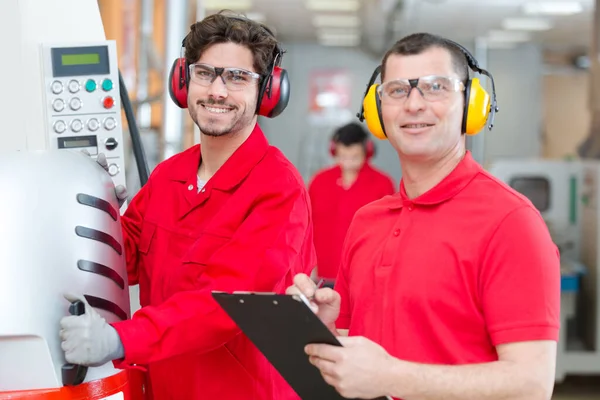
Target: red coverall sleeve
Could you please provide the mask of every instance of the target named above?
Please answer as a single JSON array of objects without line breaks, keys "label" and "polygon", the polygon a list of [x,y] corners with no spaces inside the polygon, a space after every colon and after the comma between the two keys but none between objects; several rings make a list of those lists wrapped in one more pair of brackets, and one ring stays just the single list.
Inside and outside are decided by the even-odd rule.
[{"label": "red coverall sleeve", "polygon": [[314,264],[314,253],[312,245],[312,227],[306,191],[294,182],[276,186],[277,191],[273,190],[260,196],[248,216],[228,242],[210,256],[205,264],[195,263],[185,263],[169,291],[174,294],[160,305],[144,307],[135,314],[132,319],[112,324],[120,335],[125,351],[125,358],[115,363],[117,367],[126,367],[132,364],[145,364],[190,352],[208,352],[225,344],[241,331],[210,295],[213,290],[272,291],[283,293],[296,272],[309,273]]},{"label": "red coverall sleeve", "polygon": [[142,227],[142,223],[152,183],[152,175],[146,183],[133,198],[121,219],[124,248],[125,248],[127,272],[129,285],[135,285],[139,283],[138,264],[138,246]]},{"label": "red coverall sleeve", "polygon": [[479,291],[481,297],[483,310],[492,342],[496,345],[513,342],[537,340],[558,340],[560,317],[560,262],[558,250],[551,238],[545,223],[537,211],[528,205],[513,211],[500,222],[487,247],[480,272]]}]

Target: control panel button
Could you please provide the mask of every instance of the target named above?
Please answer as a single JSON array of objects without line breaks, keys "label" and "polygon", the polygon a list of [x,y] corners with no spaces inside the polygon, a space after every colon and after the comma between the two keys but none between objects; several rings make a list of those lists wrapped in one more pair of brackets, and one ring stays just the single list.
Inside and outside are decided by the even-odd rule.
[{"label": "control panel button", "polygon": [[116,139],[111,137],[111,138],[106,139],[105,144],[106,149],[109,150],[113,150],[118,147],[118,143]]},{"label": "control panel button", "polygon": [[113,89],[113,84],[112,80],[107,78],[108,79],[104,79],[102,83],[102,89],[105,91],[109,91]]},{"label": "control panel button", "polygon": [[66,124],[64,121],[60,120],[54,122],[53,127],[54,131],[59,134],[62,134],[66,129]]},{"label": "control panel button", "polygon": [[93,92],[95,91],[97,87],[97,83],[93,80],[92,79],[88,79],[85,85],[85,88],[87,92]]},{"label": "control panel button", "polygon": [[87,124],[89,130],[91,131],[95,131],[99,128],[100,124],[98,120],[99,119],[93,118],[89,120]]},{"label": "control panel button", "polygon": [[53,109],[57,112],[60,112],[64,110],[65,106],[65,102],[61,99],[55,99],[52,104]]},{"label": "control panel button", "polygon": [[68,88],[71,93],[77,93],[80,89],[80,83],[76,80],[72,79],[74,80],[70,80],[68,84]]},{"label": "control panel button", "polygon": [[83,128],[83,124],[81,120],[77,119],[76,119],[71,122],[71,130],[74,132],[80,132]]},{"label": "control panel button", "polygon": [[70,108],[75,111],[80,109],[82,105],[82,103],[80,99],[75,97],[76,98],[72,98],[69,103]]},{"label": "control panel button", "polygon": [[113,130],[116,126],[116,121],[114,118],[110,117],[104,121],[104,128],[108,130]]},{"label": "control panel button", "polygon": [[116,164],[110,164],[108,167],[108,172],[110,176],[114,176],[118,174],[120,170],[119,166]]},{"label": "control panel button", "polygon": [[52,93],[57,94],[58,94],[62,93],[63,89],[63,85],[61,81],[56,80],[52,82],[51,87]]},{"label": "control panel button", "polygon": [[104,98],[102,102],[105,109],[111,109],[114,105],[114,98],[110,96],[108,96]]}]

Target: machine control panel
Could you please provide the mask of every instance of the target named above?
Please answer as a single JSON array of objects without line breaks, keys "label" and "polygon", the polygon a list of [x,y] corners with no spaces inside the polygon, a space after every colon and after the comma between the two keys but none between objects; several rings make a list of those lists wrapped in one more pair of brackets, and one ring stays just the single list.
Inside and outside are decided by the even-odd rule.
[{"label": "machine control panel", "polygon": [[47,125],[46,132],[49,148],[80,151],[85,149],[95,158],[100,152],[105,154],[109,164],[109,172],[115,183],[125,185],[123,141],[123,131],[121,125],[121,115],[119,81],[116,46],[114,41],[105,41],[97,43],[74,44],[63,45],[54,43],[42,45],[43,63],[43,72],[45,87],[44,93],[47,107],[46,111]]}]

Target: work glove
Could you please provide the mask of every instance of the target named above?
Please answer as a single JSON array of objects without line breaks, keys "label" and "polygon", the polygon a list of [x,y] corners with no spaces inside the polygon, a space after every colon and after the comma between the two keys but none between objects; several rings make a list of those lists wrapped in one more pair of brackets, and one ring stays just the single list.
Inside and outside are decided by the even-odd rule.
[{"label": "work glove", "polygon": [[[118,200],[119,208],[124,204],[127,199],[128,195],[127,191],[125,186],[121,185],[117,185],[115,188],[115,194]],[[108,172],[108,162],[104,153],[99,153],[97,157],[96,161],[104,170]],[[84,149],[85,150],[80,150],[86,155],[91,157],[91,155],[88,151]]]},{"label": "work glove", "polygon": [[60,329],[61,346],[65,354],[66,361],[72,364],[95,367],[103,365],[110,361],[124,357],[124,349],[117,331],[111,326],[91,307],[83,296],[78,296],[70,294],[65,294],[65,298],[72,303],[78,300],[84,303],[85,307],[85,314],[77,316],[67,316],[62,318],[60,322],[61,330]]}]

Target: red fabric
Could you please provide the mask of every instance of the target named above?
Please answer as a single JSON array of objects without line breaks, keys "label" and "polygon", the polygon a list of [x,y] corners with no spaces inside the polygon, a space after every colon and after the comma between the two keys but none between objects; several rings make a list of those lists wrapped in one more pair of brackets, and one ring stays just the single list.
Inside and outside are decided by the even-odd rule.
[{"label": "red fabric", "polygon": [[534,340],[558,340],[560,305],[560,265],[558,251],[541,216],[530,201],[483,170],[468,154],[456,169],[437,186],[412,201],[407,198],[402,182],[399,194],[378,201],[360,210],[350,228],[336,287],[342,297],[342,311],[336,326],[350,329],[349,334],[365,336],[380,344],[397,358],[414,362],[451,365],[494,361],[498,359],[495,346],[505,343]]},{"label": "red fabric", "polygon": [[345,236],[356,211],[361,207],[371,202],[396,192],[393,180],[387,175],[379,171],[367,163],[365,163],[353,185],[346,189],[341,184],[342,171],[338,165],[319,172],[314,176],[309,186],[309,191],[314,219],[314,231],[315,246],[317,253],[317,269],[319,277],[334,281],[340,264],[340,257]]},{"label": "red fabric", "polygon": [[210,291],[271,291],[283,293],[298,272],[309,273],[315,264],[309,198],[301,177],[291,163],[275,147],[270,147],[258,125],[250,137],[206,184],[201,192],[197,193],[197,169],[201,158],[198,145],[161,163],[154,171],[149,181],[134,199],[123,217],[124,235],[130,284],[139,283],[142,308],[129,320],[114,324],[124,344],[125,359],[114,363],[122,368],[135,364],[147,364],[155,400],[216,399],[296,399],[296,395],[213,299]]}]

